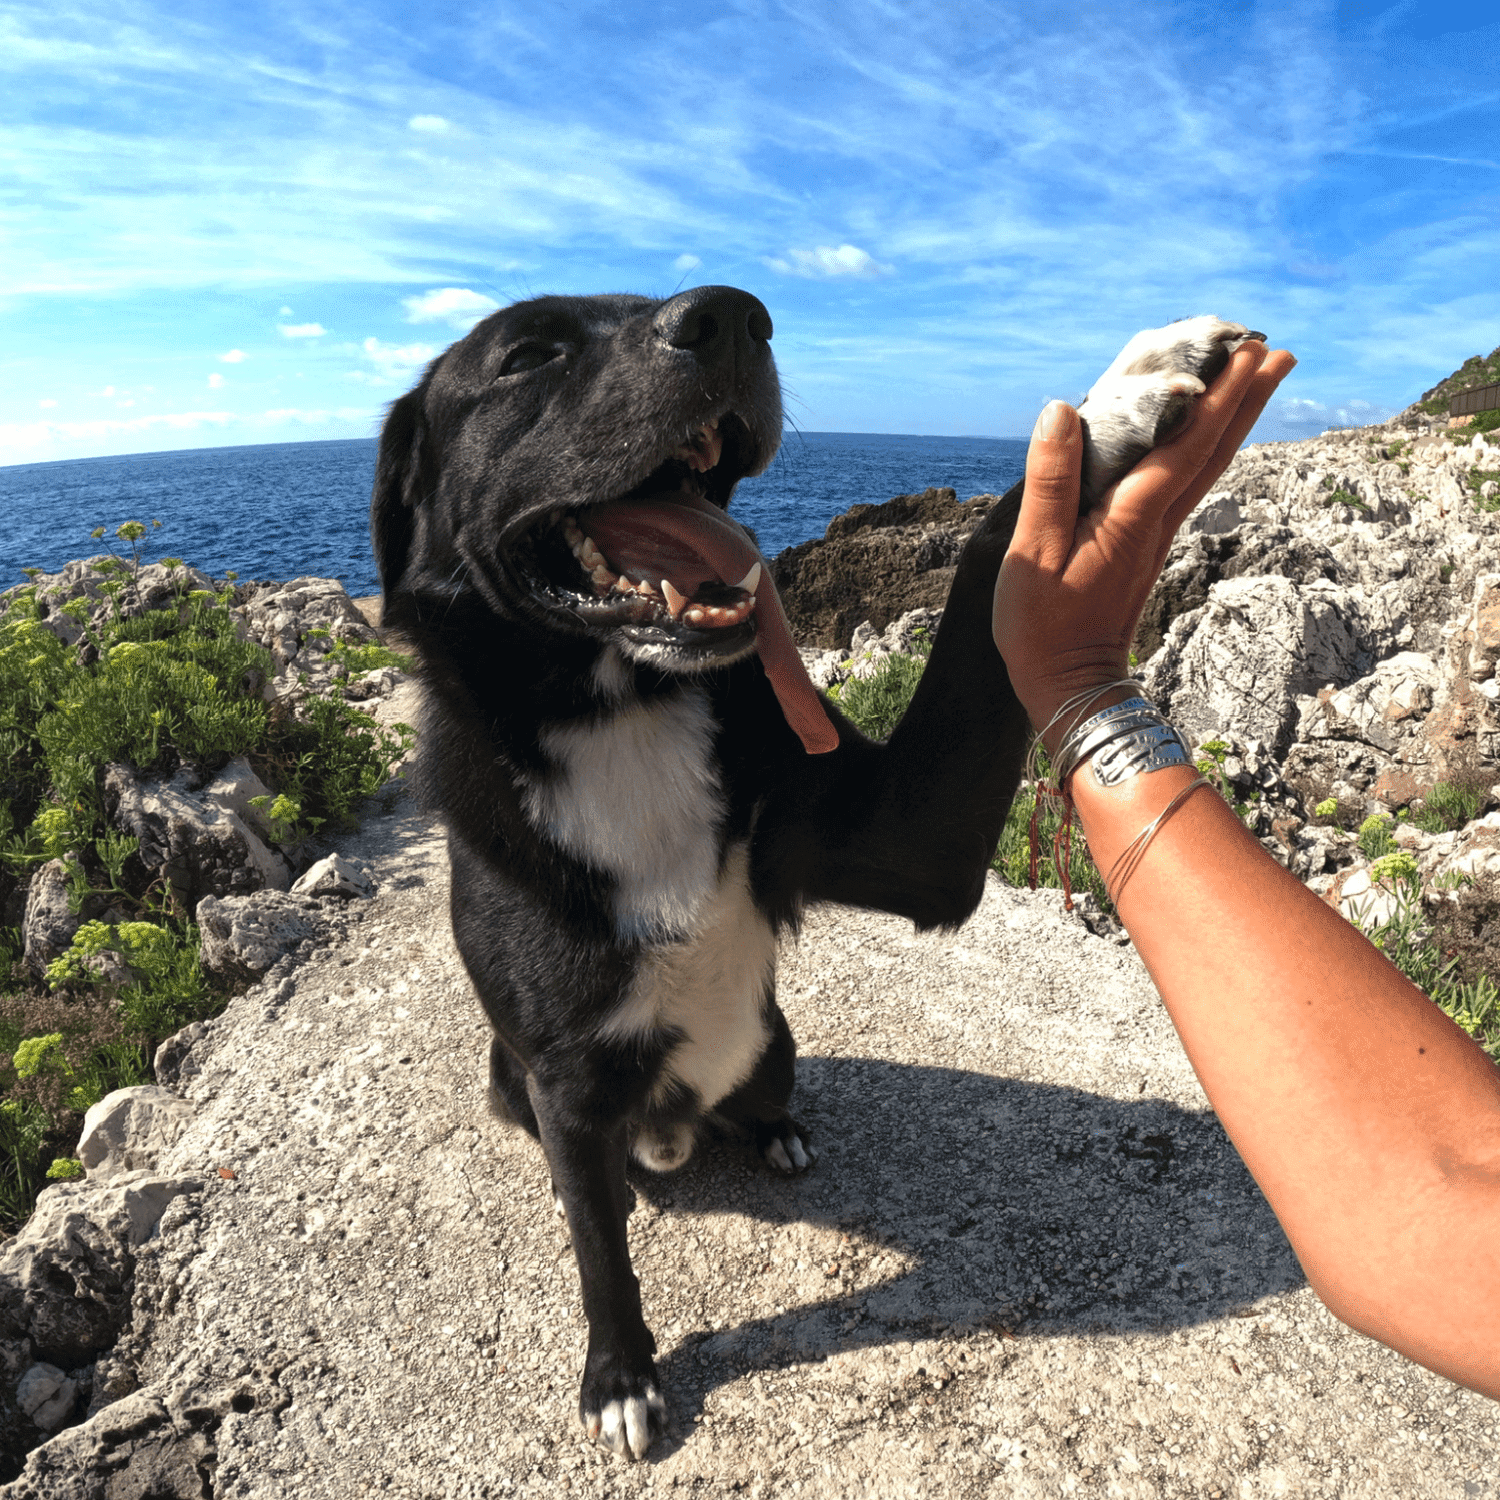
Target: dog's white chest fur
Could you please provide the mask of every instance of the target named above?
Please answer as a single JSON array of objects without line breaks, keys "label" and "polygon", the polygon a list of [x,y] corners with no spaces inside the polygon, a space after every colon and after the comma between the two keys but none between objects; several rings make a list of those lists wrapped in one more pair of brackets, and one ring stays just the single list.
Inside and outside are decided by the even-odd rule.
[{"label": "dog's white chest fur", "polygon": [[692,689],[670,698],[633,702],[612,716],[593,723],[555,726],[542,731],[541,745],[563,773],[548,784],[529,788],[524,806],[532,822],[574,856],[614,877],[616,930],[623,939],[659,941],[692,933],[699,910],[718,884],[717,829],[725,809],[712,749],[714,724],[705,693]]},{"label": "dog's white chest fur", "polygon": [[720,866],[717,834],[725,807],[712,747],[715,726],[705,693],[692,689],[667,699],[632,703],[613,716],[588,725],[556,726],[543,731],[542,745],[561,772],[552,782],[527,790],[524,807],[532,822],[570,853],[613,877],[615,928],[622,938],[651,944],[628,995],[606,1022],[603,1034],[618,1041],[673,1027],[683,1034],[667,1058],[658,1094],[676,1080],[696,1090],[705,1109],[718,1102],[748,1076],[769,1040],[763,1000],[774,969],[776,946],[773,931],[750,897],[747,846],[732,845]]}]

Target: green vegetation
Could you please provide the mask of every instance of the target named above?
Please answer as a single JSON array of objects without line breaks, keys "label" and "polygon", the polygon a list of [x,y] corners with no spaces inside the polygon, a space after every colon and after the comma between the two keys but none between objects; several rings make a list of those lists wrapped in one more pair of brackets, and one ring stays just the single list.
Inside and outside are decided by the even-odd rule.
[{"label": "green vegetation", "polygon": [[1326,819],[1337,820],[1340,810],[1338,799],[1333,797],[1329,797],[1316,804],[1314,811],[1315,816]]},{"label": "green vegetation", "polygon": [[1492,409],[1484,412],[1472,414],[1468,422],[1462,425],[1445,429],[1442,435],[1450,442],[1460,446],[1468,445],[1475,434],[1490,434],[1500,429],[1500,409]]},{"label": "green vegetation", "polygon": [[1446,957],[1423,919],[1415,861],[1387,871],[1387,883],[1397,887],[1400,896],[1395,913],[1387,922],[1357,922],[1362,931],[1401,971],[1469,1035],[1480,1044],[1493,1061],[1500,1064],[1500,988],[1492,977],[1484,973],[1467,983],[1458,976],[1458,959]]},{"label": "green vegetation", "polygon": [[1394,820],[1387,814],[1375,814],[1366,818],[1360,827],[1357,836],[1358,846],[1367,859],[1374,860],[1395,852],[1397,847],[1393,836]]},{"label": "green vegetation", "polygon": [[1473,466],[1468,472],[1468,486],[1473,498],[1476,509],[1482,512],[1491,512],[1500,510],[1500,494],[1487,498],[1479,493],[1481,486],[1490,481],[1500,482],[1500,470],[1483,470]]},{"label": "green vegetation", "polygon": [[892,654],[870,677],[849,679],[829,691],[829,695],[860,731],[875,740],[887,740],[910,702],[925,667],[931,644],[921,639],[917,655]]},{"label": "green vegetation", "polygon": [[1358,510],[1367,514],[1371,512],[1371,507],[1363,500],[1345,488],[1339,488],[1332,491],[1323,502],[1327,506],[1342,505]]},{"label": "green vegetation", "polygon": [[1458,829],[1479,816],[1487,800],[1484,786],[1444,781],[1436,784],[1426,796],[1421,810],[1415,813],[1411,820],[1415,826],[1426,832],[1436,834]]},{"label": "green vegetation", "polygon": [[[226,997],[199,967],[199,933],[169,884],[140,862],[137,842],[108,826],[101,777],[108,762],[125,762],[141,773],[166,776],[186,765],[208,775],[241,754],[276,792],[266,817],[272,841],[292,850],[322,826],[352,827],[359,802],[381,786],[412,741],[407,725],[388,732],[342,699],[309,697],[296,706],[266,704],[261,691],[275,670],[269,652],[241,637],[231,589],[192,590],[180,559],[161,559],[177,586],[163,607],[137,608],[144,523],[127,522],[115,531],[132,552],[93,563],[99,601],[78,597],[61,609],[81,634],[68,646],[43,623],[34,583],[11,592],[0,613],[0,904],[11,900],[40,863],[62,860],[73,912],[84,918],[67,952],[50,964],[42,985],[20,964],[20,932],[0,929],[0,1228],[23,1220],[44,1182],[76,1175],[72,1152],[84,1110],[113,1089],[149,1080],[153,1050],[169,1033],[220,1008]],[[406,663],[385,648],[337,643],[330,650],[353,671]]]},{"label": "green vegetation", "polygon": [[1471,357],[1449,376],[1425,393],[1419,404],[1421,409],[1435,415],[1447,415],[1450,397],[1461,391],[1500,381],[1500,347],[1488,355]]}]

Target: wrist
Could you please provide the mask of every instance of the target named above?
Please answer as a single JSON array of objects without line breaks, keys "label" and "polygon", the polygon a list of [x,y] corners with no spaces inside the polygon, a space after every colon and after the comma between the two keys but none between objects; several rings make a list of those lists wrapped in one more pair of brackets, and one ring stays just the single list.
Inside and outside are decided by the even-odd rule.
[{"label": "wrist", "polygon": [[[1034,730],[1038,735],[1052,764],[1056,766],[1059,753],[1072,732],[1092,717],[1139,695],[1139,686],[1122,673],[1069,687],[1066,692],[1053,691],[1030,700],[1023,697]],[[1032,701],[1040,705],[1033,710]]]}]

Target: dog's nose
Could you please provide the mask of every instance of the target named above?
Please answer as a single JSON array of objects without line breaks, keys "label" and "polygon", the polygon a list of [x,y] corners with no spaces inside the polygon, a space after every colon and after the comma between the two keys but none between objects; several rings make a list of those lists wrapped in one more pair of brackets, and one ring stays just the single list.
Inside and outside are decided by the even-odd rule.
[{"label": "dog's nose", "polygon": [[654,331],[670,347],[695,351],[703,358],[747,344],[764,344],[772,338],[773,326],[769,313],[757,298],[739,289],[723,286],[707,286],[693,289],[670,299],[658,311],[653,322]]}]

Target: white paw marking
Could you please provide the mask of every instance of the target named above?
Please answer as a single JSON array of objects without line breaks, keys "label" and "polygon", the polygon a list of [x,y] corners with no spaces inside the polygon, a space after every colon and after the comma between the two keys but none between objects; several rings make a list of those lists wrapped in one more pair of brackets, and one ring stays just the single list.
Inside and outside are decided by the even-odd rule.
[{"label": "white paw marking", "polygon": [[800,1138],[794,1134],[783,1140],[777,1137],[766,1147],[763,1154],[766,1161],[774,1168],[789,1175],[804,1171],[816,1161],[815,1155],[807,1150]]},{"label": "white paw marking", "polygon": [[1084,484],[1086,499],[1095,500],[1162,436],[1170,436],[1182,422],[1188,402],[1207,388],[1195,372],[1203,368],[1220,345],[1232,353],[1251,335],[1246,326],[1208,315],[1141,332],[1132,338],[1079,406],[1088,428]]},{"label": "white paw marking", "polygon": [[666,1404],[655,1386],[648,1388],[645,1397],[632,1397],[607,1403],[601,1414],[590,1420],[586,1428],[589,1436],[613,1453],[634,1460],[645,1456],[651,1441],[651,1413],[664,1418]]},{"label": "white paw marking", "polygon": [[663,1173],[677,1170],[689,1159],[695,1143],[695,1131],[692,1123],[683,1122],[663,1129],[643,1128],[632,1144],[632,1153],[640,1164],[650,1170]]}]

